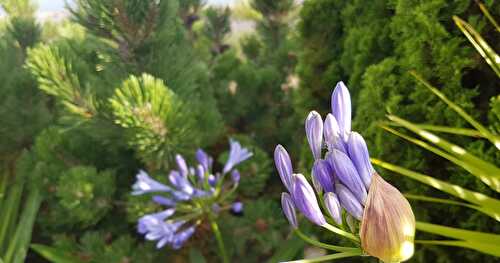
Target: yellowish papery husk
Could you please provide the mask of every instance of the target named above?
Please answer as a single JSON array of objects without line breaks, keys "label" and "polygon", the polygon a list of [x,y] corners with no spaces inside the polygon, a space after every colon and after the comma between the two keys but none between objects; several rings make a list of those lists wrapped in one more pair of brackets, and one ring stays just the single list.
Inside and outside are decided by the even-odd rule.
[{"label": "yellowish papery husk", "polygon": [[360,232],[360,237],[363,250],[368,254],[378,258],[386,263],[401,262],[411,258],[414,252],[415,218],[409,203],[403,195],[394,187],[385,181],[376,173],[374,172],[365,207]]}]

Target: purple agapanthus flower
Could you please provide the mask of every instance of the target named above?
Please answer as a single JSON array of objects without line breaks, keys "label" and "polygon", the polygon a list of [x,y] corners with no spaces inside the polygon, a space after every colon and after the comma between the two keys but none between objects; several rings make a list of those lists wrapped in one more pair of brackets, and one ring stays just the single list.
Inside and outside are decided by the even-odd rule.
[{"label": "purple agapanthus flower", "polygon": [[[146,240],[157,241],[157,249],[167,245],[174,249],[180,248],[194,233],[197,226],[207,211],[217,214],[221,211],[219,204],[226,196],[221,193],[236,189],[241,177],[235,166],[251,157],[252,153],[247,149],[242,147],[238,141],[230,140],[229,158],[225,164],[222,173],[212,173],[213,158],[199,148],[195,156],[198,162],[194,167],[189,166],[184,158],[180,155],[175,155],[175,161],[178,169],[170,171],[165,181],[169,183],[163,183],[150,177],[145,171],[140,170],[137,176],[137,180],[134,184],[132,194],[137,195],[154,193],[152,199],[156,204],[169,208],[161,212],[145,215],[138,220],[137,231],[145,236]],[[240,201],[232,204],[232,209],[242,212],[244,206]],[[231,183],[224,184],[223,180],[226,173],[231,173]],[[199,207],[207,205],[212,208],[207,210]]]},{"label": "purple agapanthus flower", "polygon": [[363,138],[360,134],[351,131],[351,103],[348,89],[343,82],[339,82],[333,91],[331,103],[332,113],[327,115],[324,121],[319,113],[312,111],[307,117],[305,123],[306,136],[314,159],[314,164],[311,170],[311,178],[315,192],[303,175],[294,175],[289,155],[283,146],[277,145],[274,156],[276,166],[282,181],[289,193],[284,193],[282,197],[283,210],[291,225],[296,229],[295,207],[299,210],[302,214],[312,222],[320,226],[325,224],[324,215],[318,203],[317,196],[322,198],[327,213],[334,222],[340,225],[342,224],[342,208],[354,218],[361,220],[372,176],[375,171],[370,163],[367,147]]}]

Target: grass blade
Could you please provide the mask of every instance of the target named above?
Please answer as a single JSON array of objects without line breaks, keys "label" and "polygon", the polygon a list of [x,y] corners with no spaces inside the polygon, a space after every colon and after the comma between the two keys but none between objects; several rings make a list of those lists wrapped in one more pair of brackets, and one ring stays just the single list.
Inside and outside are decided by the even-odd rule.
[{"label": "grass blade", "polygon": [[70,254],[52,247],[47,246],[39,244],[33,244],[32,243],[31,248],[46,259],[54,263],[82,263],[84,262],[76,258],[71,256]]},{"label": "grass blade", "polygon": [[481,36],[472,26],[463,20],[456,16],[452,16],[455,23],[476,49],[485,60],[500,78],[500,64],[499,66],[500,57],[496,53]]},{"label": "grass blade", "polygon": [[472,241],[482,243],[492,243],[500,245],[500,235],[481,232],[477,231],[473,231],[456,228],[434,224],[417,221],[416,224],[416,228],[421,231],[427,232],[451,238],[467,241]]},{"label": "grass blade", "polygon": [[500,201],[478,192],[472,191],[456,185],[440,180],[434,178],[430,176],[412,171],[399,166],[394,165],[374,158],[371,158],[372,163],[388,170],[395,172],[413,179],[449,194],[474,204],[481,206],[481,210],[488,211],[488,215],[500,221]]},{"label": "grass blade", "polygon": [[496,244],[488,244],[470,241],[445,240],[417,240],[414,242],[421,244],[437,245],[452,246],[467,248],[471,249],[476,250],[483,253],[495,256],[500,257],[500,246]]},{"label": "grass blade", "polygon": [[[435,132],[439,132],[457,135],[459,135],[478,138],[482,138],[485,136],[479,132],[477,130],[465,128],[460,128],[444,126],[433,125],[425,124],[413,124],[415,125],[421,129]],[[391,126],[402,127],[402,125],[393,122],[389,122],[385,121],[384,122],[380,122],[380,126]]]},{"label": "grass blade", "polygon": [[466,163],[469,167],[469,171],[478,178],[495,191],[500,192],[500,169],[494,165],[479,158],[471,154],[461,147],[451,143],[434,134],[419,128],[410,122],[393,115],[389,115],[388,118],[393,121],[401,125],[422,137],[428,141],[433,143],[449,153],[453,155],[461,161]]}]

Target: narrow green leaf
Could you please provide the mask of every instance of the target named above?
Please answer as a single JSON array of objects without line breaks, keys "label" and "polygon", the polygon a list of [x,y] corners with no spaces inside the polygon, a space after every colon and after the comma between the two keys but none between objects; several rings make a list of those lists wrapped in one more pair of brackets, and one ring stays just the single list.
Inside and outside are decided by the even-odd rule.
[{"label": "narrow green leaf", "polygon": [[28,248],[31,241],[31,237],[33,228],[40,205],[42,201],[42,196],[39,189],[33,188],[29,193],[24,205],[22,214],[20,215],[21,220],[17,226],[16,231],[9,244],[9,247],[5,256],[4,260],[9,263],[23,263],[27,254]]},{"label": "narrow green leaf", "polygon": [[470,162],[463,161],[460,159],[452,155],[433,146],[425,142],[415,138],[399,132],[393,129],[386,126],[380,126],[385,130],[395,135],[413,143],[442,157],[454,163],[463,168],[472,174],[478,177],[482,176],[485,173],[481,169],[475,166],[470,164]]},{"label": "narrow green leaf", "polygon": [[[5,254],[6,248],[10,242],[9,240],[9,236],[12,235],[13,230],[17,221],[19,208],[24,187],[24,180],[18,180],[12,184],[9,188],[7,192],[7,197],[3,205],[2,215],[0,218],[0,252]],[[9,262],[8,260],[5,261]]]},{"label": "narrow green leaf", "polygon": [[389,115],[388,118],[393,121],[401,125],[422,137],[428,141],[433,143],[449,153],[453,155],[461,161],[466,162],[470,172],[495,191],[500,192],[500,169],[494,165],[479,158],[471,154],[461,147],[451,143],[434,134],[419,128],[410,122],[393,115]]},{"label": "narrow green leaf", "polygon": [[310,259],[305,259],[292,261],[288,261],[288,263],[305,263],[320,262],[332,260],[349,257],[358,256],[362,255],[364,253],[360,250],[356,250],[358,251],[349,252],[345,252],[322,256]]},{"label": "narrow green leaf", "polygon": [[[467,113],[459,106],[452,101],[448,99],[445,95],[427,81],[421,76],[414,71],[409,72],[420,82],[443,101],[452,109],[456,112],[471,125],[480,132],[483,136],[489,140],[500,150],[500,136],[496,135],[492,133],[485,127],[478,122],[471,116]],[[500,57],[495,58],[500,62]]]},{"label": "narrow green leaf", "polygon": [[480,243],[491,244],[499,244],[496,246],[500,246],[500,235],[481,232],[477,231],[473,231],[439,225],[417,221],[416,224],[416,228],[421,231],[427,232],[439,235],[466,241],[471,241]]},{"label": "narrow green leaf", "polygon": [[476,49],[485,60],[500,78],[500,58],[498,55],[472,26],[463,20],[456,16],[452,16],[455,23]]},{"label": "narrow green leaf", "polygon": [[488,215],[500,221],[500,201],[478,192],[472,191],[456,185],[440,180],[434,178],[430,176],[412,171],[399,166],[394,165],[374,158],[370,158],[372,163],[388,170],[395,172],[413,179],[459,198],[477,205],[481,206],[481,211],[488,211]]},{"label": "narrow green leaf", "polygon": [[496,21],[490,13],[486,7],[481,1],[477,0],[475,0],[476,4],[478,5],[480,9],[490,22],[495,28],[499,33],[500,31],[500,27]]},{"label": "narrow green leaf", "polygon": [[478,242],[470,241],[445,240],[417,240],[414,242],[421,244],[437,245],[452,246],[467,248],[471,249],[476,250],[483,253],[488,254],[499,257],[500,255],[500,246],[497,244],[493,244],[491,243],[487,244]]},{"label": "narrow green leaf", "polygon": [[[485,137],[481,133],[474,129],[462,128],[443,126],[424,124],[413,124],[422,129],[430,131],[439,132],[457,135],[467,136],[471,137],[480,138]],[[402,125],[392,122],[382,121],[384,122],[380,122],[381,127],[382,126],[391,126],[402,127]]]},{"label": "narrow green leaf", "polygon": [[31,248],[46,259],[54,263],[83,263],[83,261],[79,260],[79,259],[72,256],[68,253],[64,251],[58,249],[43,245],[39,244],[33,244],[32,243]]},{"label": "narrow green leaf", "polygon": [[446,204],[453,205],[462,206],[474,209],[478,209],[479,208],[478,206],[465,203],[452,200],[425,196],[409,194],[404,194],[405,198],[416,200],[430,202]]}]

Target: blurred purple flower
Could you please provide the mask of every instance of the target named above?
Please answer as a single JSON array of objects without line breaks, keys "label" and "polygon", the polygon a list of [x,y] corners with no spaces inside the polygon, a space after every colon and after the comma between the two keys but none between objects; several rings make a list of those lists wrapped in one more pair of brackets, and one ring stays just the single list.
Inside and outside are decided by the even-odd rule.
[{"label": "blurred purple flower", "polygon": [[230,150],[228,159],[223,169],[223,174],[227,173],[232,170],[233,167],[249,158],[253,155],[248,149],[242,147],[240,143],[236,141],[231,139],[230,142]]}]

